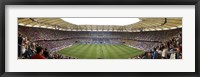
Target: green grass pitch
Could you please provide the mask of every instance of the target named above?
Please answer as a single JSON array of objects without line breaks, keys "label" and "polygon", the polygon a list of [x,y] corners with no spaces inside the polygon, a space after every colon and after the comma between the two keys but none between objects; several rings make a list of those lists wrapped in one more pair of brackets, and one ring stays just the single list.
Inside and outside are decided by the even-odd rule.
[{"label": "green grass pitch", "polygon": [[137,56],[144,53],[143,51],[137,49],[121,44],[75,44],[70,47],[65,48],[57,52],[62,55],[69,56],[81,59],[96,59],[100,58],[107,59],[127,59],[134,56]]}]

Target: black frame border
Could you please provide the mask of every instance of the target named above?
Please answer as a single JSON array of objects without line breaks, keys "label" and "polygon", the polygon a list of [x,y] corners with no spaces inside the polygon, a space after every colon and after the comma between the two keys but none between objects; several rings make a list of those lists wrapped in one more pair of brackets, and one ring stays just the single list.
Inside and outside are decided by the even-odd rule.
[{"label": "black frame border", "polygon": [[[200,40],[199,42],[200,24],[200,0],[4,0],[0,1],[0,24],[1,22],[0,30],[1,34],[0,35],[1,38],[0,43],[1,46],[0,47],[0,72],[1,77],[62,77],[66,76],[71,77],[81,77],[79,76],[86,77],[94,77],[92,76],[99,77],[108,77],[112,76],[119,77],[162,77],[169,77],[167,76],[176,77],[200,77],[200,73],[199,68],[200,60],[199,46]],[[5,18],[5,6],[7,5],[195,5],[195,72],[5,72]]]}]

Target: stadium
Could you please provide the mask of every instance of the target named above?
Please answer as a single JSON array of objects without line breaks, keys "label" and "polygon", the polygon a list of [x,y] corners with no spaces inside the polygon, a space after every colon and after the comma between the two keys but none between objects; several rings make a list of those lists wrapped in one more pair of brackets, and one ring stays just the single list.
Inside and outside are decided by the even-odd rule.
[{"label": "stadium", "polygon": [[[121,25],[110,24],[106,24],[100,21],[97,21],[102,23],[101,25],[97,24],[81,24],[73,23],[64,19],[73,19],[71,18],[51,18],[33,17],[31,18],[18,18],[18,59],[182,59],[182,18],[172,17],[155,17],[143,18],[145,17],[138,18],[137,17],[138,21],[127,24]],[[88,19],[93,19],[91,18],[85,18],[87,19],[81,18],[85,20]],[[101,19],[100,17],[95,19]],[[110,18],[104,18],[105,20]],[[119,18],[113,18],[116,19],[121,19]],[[127,20],[123,20],[122,22]],[[78,19],[79,18],[73,18]]]}]

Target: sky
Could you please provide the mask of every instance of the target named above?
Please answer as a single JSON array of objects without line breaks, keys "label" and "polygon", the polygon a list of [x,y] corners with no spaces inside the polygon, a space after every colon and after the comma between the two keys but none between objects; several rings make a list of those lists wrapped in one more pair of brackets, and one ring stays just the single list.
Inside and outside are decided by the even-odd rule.
[{"label": "sky", "polygon": [[117,25],[122,26],[131,24],[141,21],[137,18],[61,18],[62,20],[78,25]]}]

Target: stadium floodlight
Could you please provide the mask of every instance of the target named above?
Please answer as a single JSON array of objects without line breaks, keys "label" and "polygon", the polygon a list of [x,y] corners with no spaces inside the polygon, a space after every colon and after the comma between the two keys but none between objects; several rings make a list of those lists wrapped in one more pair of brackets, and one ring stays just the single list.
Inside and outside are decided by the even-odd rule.
[{"label": "stadium floodlight", "polygon": [[171,27],[171,29],[177,29],[177,27]]},{"label": "stadium floodlight", "polygon": [[60,18],[63,20],[67,22],[72,23],[78,25],[112,25],[119,26],[123,26],[131,24],[133,24],[140,21],[140,19],[138,18]]},{"label": "stadium floodlight", "polygon": [[182,25],[176,27],[181,28],[182,28]]},{"label": "stadium floodlight", "polygon": [[32,27],[32,25],[31,25],[27,25],[25,26]]},{"label": "stadium floodlight", "polygon": [[19,25],[24,26],[24,24],[23,23],[19,23]]},{"label": "stadium floodlight", "polygon": [[151,28],[150,31],[155,31],[155,29]]},{"label": "stadium floodlight", "polygon": [[163,30],[169,30],[169,28],[163,28]]},{"label": "stadium floodlight", "polygon": [[39,25],[35,25],[32,27],[41,27]]},{"label": "stadium floodlight", "polygon": [[54,27],[50,26],[46,28],[53,29],[53,28]]},{"label": "stadium floodlight", "polygon": [[46,26],[39,26],[42,28],[46,28]]}]

